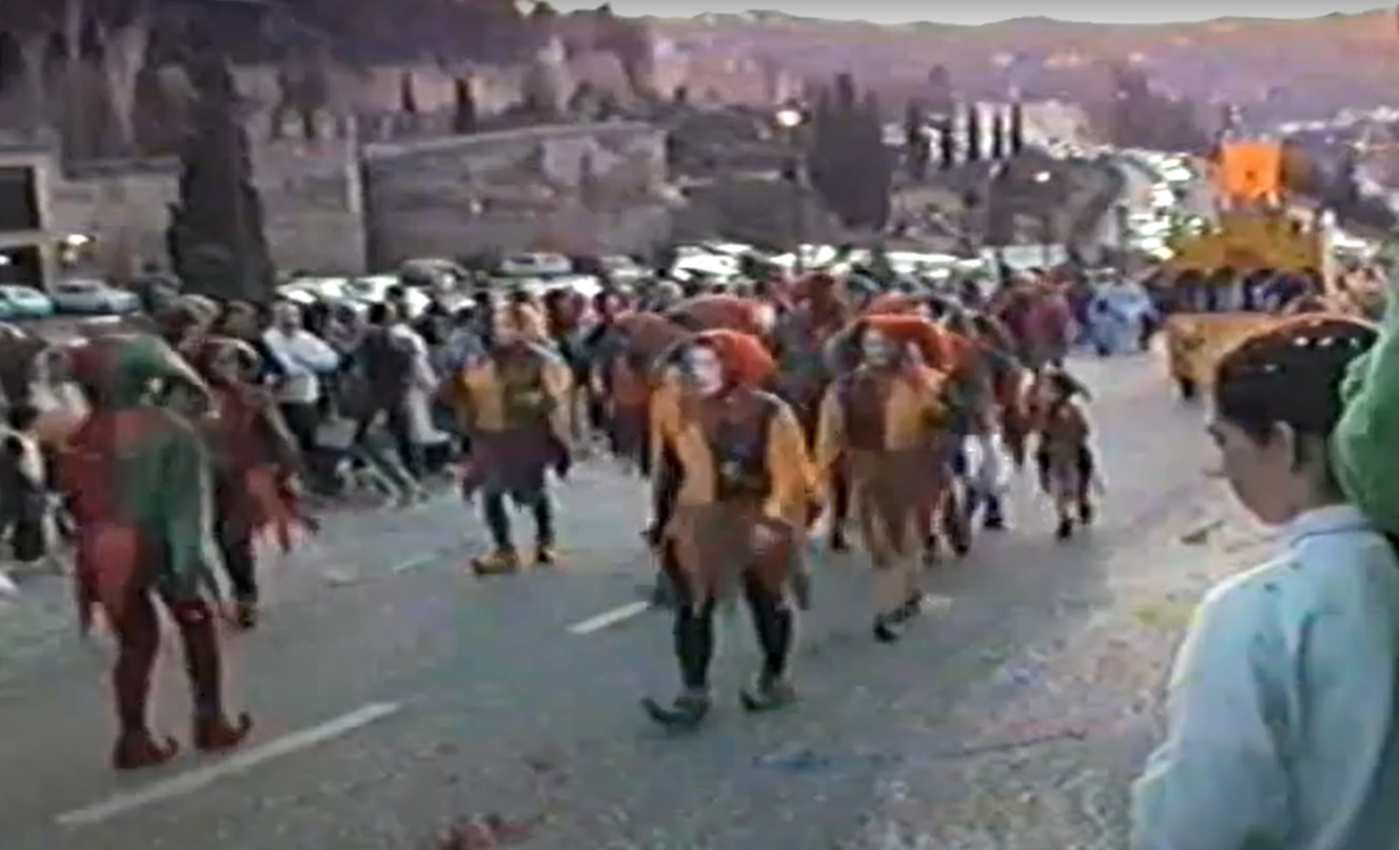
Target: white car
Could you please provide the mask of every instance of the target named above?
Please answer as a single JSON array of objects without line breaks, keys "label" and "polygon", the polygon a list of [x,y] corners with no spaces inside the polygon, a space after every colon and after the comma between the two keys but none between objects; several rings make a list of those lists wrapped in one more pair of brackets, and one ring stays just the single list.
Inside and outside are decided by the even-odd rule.
[{"label": "white car", "polygon": [[627,284],[635,283],[649,276],[649,271],[630,256],[622,255],[606,255],[598,258],[598,264],[608,280],[614,283]]},{"label": "white car", "polygon": [[345,298],[348,278],[340,277],[305,277],[294,279],[276,289],[278,297],[303,306],[309,306],[321,301],[331,302]]},{"label": "white car", "polygon": [[502,277],[545,277],[569,274],[573,272],[572,262],[565,256],[558,254],[541,252],[515,255],[506,258],[500,263],[499,272]]},{"label": "white car", "polygon": [[367,304],[379,304],[387,301],[389,290],[398,287],[403,287],[408,315],[404,318],[415,319],[424,313],[432,302],[432,297],[418,288],[404,286],[399,275],[372,275],[350,279],[345,287],[344,297],[349,300]]},{"label": "white car", "polygon": [[135,293],[113,287],[100,280],[90,279],[71,279],[56,283],[49,296],[59,311],[69,313],[111,315],[136,312],[142,307],[140,299]]}]

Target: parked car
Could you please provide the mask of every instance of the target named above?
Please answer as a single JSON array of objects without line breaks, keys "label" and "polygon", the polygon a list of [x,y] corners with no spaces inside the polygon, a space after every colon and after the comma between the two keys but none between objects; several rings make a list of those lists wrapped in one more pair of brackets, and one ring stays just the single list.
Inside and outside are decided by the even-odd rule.
[{"label": "parked car", "polygon": [[123,314],[139,311],[142,306],[140,297],[132,292],[113,287],[100,280],[92,279],[72,279],[59,282],[54,286],[51,296],[54,305],[60,312],[86,314]]},{"label": "parked car", "polygon": [[504,277],[549,277],[569,274],[573,272],[573,263],[566,257],[559,254],[540,252],[536,253],[513,255],[506,258],[500,263],[499,274]]},{"label": "parked car", "polygon": [[634,284],[651,276],[651,272],[632,257],[625,255],[605,255],[601,256],[580,258],[574,263],[579,272],[596,276],[614,285],[627,285]]},{"label": "parked car", "polygon": [[304,308],[321,302],[328,303],[345,298],[349,279],[342,277],[295,277],[289,282],[278,286],[275,291],[278,297],[296,304]]},{"label": "parked car", "polygon": [[34,288],[15,285],[0,286],[0,305],[4,306],[0,312],[0,316],[17,319],[36,318],[45,318],[53,315],[55,311],[54,304],[45,294]]},{"label": "parked car", "polygon": [[409,315],[404,318],[415,319],[422,315],[432,302],[432,297],[418,288],[405,286],[399,275],[388,274],[386,275],[374,275],[350,279],[345,287],[344,296],[348,299],[368,304],[384,303],[387,299],[389,290],[396,287],[403,287]]}]

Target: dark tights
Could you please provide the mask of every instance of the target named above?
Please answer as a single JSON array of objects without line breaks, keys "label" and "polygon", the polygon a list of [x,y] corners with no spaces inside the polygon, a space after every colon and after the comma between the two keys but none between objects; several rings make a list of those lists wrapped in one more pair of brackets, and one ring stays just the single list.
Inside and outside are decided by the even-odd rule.
[{"label": "dark tights", "polygon": [[[699,605],[695,605],[689,583],[681,576],[672,576],[676,590],[680,597],[673,632],[676,652],[684,686],[688,690],[705,690],[708,686],[708,673],[714,650],[714,619],[716,604],[712,598]],[[769,680],[779,679],[786,673],[795,627],[795,614],[785,600],[775,595],[751,573],[745,573],[743,580],[744,596],[752,614],[758,641],[763,655],[763,678]]]},{"label": "dark tights", "polygon": [[[146,713],[152,672],[160,641],[159,621],[154,602],[148,591],[142,590],[129,594],[121,617],[115,624],[120,650],[114,674],[118,718],[123,733],[144,732],[147,727]],[[212,611],[204,601],[167,602],[179,629],[185,652],[186,668],[191,684],[196,718],[222,718],[221,661]]]},{"label": "dark tights", "polygon": [[[499,492],[487,492],[483,499],[483,508],[486,522],[497,548],[501,550],[513,548],[511,533],[509,513],[505,504],[506,494]],[[531,506],[536,526],[536,539],[540,546],[552,545],[554,537],[552,506],[547,493],[541,492],[535,498]]]}]

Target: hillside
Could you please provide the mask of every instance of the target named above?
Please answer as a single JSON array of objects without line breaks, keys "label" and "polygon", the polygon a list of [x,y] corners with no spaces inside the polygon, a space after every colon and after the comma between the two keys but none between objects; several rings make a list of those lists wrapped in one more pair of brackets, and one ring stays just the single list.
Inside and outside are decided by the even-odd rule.
[{"label": "hillside", "polygon": [[1206,22],[1152,25],[1106,25],[1060,21],[1043,17],[1021,18],[975,27],[925,23],[890,26],[794,17],[774,12],[701,16],[690,19],[645,19],[654,33],[673,42],[678,52],[690,56],[743,53],[772,60],[808,79],[825,80],[838,71],[851,70],[863,85],[878,88],[889,102],[898,102],[922,90],[933,65],[946,67],[958,92],[964,97],[1002,98],[1016,88],[1028,98],[1059,97],[1093,104],[1114,97],[1113,65],[1135,66],[1162,92],[1203,104],[1225,101],[1243,104],[1252,120],[1322,117],[1343,106],[1368,106],[1391,101],[1399,76],[1399,32],[1393,11],[1379,11],[1302,20],[1226,18]]}]

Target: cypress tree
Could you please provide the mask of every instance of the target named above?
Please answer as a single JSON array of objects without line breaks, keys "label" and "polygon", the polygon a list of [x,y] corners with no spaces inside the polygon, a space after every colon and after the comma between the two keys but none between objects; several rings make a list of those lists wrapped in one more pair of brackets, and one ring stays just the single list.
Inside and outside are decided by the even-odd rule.
[{"label": "cypress tree", "polygon": [[178,203],[171,205],[172,220],[166,234],[172,265],[188,291],[220,298],[265,302],[271,295],[274,274],[263,230],[262,206],[252,180],[248,140],[237,114],[238,97],[231,72],[223,56],[210,44],[191,51],[187,64],[193,87],[200,97],[194,109],[193,131],[183,149]]},{"label": "cypress tree", "polygon": [[1012,105],[1010,117],[1010,155],[1016,156],[1023,152],[1024,144],[1023,105],[1018,101]]},{"label": "cypress tree", "polygon": [[966,138],[967,148],[966,161],[971,162],[978,162],[981,158],[981,135],[980,116],[975,104],[969,104],[967,112],[967,121]]},{"label": "cypress tree", "polygon": [[998,109],[993,115],[991,146],[991,159],[1000,160],[1005,158],[1006,154],[1005,148],[1006,144],[1004,118]]}]

